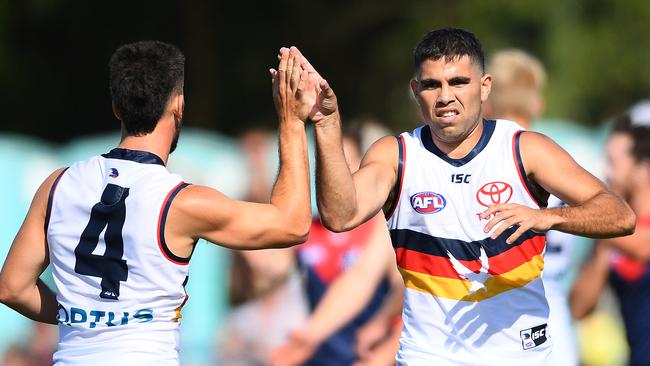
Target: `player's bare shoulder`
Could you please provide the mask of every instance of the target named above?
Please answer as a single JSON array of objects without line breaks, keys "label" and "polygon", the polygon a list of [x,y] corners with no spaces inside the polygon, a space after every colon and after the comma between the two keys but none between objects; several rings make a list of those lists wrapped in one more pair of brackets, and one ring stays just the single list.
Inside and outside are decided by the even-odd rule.
[{"label": "player's bare shoulder", "polygon": [[524,131],[521,133],[519,146],[522,160],[527,172],[532,173],[538,169],[543,168],[547,162],[564,157],[566,158],[570,158],[567,152],[549,137],[539,132],[528,131]]},{"label": "player's bare shoulder", "polygon": [[400,137],[389,135],[390,136],[385,136],[379,139],[371,145],[364,157],[361,166],[363,167],[369,164],[380,164],[384,166],[391,167],[396,174],[399,158],[399,148],[398,140]]}]

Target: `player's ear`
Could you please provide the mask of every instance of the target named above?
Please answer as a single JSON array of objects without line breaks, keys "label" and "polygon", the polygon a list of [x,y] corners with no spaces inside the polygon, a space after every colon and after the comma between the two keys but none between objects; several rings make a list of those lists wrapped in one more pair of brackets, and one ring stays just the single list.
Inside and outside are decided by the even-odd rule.
[{"label": "player's ear", "polygon": [[175,119],[178,120],[182,119],[182,117],[184,109],[184,95],[181,93],[173,97],[172,104],[172,112],[174,116]]},{"label": "player's ear", "polygon": [[122,120],[120,111],[119,110],[115,104],[116,103],[112,102],[112,110],[116,118],[121,121]]},{"label": "player's ear", "polygon": [[417,99],[419,94],[419,83],[415,78],[410,80],[410,87],[414,97]]},{"label": "player's ear", "polygon": [[486,73],[481,78],[481,101],[484,102],[487,100],[491,90],[492,77],[490,74]]}]

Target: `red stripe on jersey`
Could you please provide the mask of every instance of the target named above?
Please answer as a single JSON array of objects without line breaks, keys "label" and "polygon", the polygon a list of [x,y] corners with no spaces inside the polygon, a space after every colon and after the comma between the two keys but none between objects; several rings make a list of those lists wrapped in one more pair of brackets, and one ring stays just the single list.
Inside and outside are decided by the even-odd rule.
[{"label": "red stripe on jersey", "polygon": [[[404,138],[400,134],[399,138],[401,141],[401,150],[402,154],[401,169],[401,176],[398,172],[400,179],[397,193],[395,199],[393,200],[393,204],[390,210],[386,216],[386,220],[389,220],[392,216],[394,212],[399,204],[399,200],[401,196],[402,189],[405,172],[406,158],[406,144]],[[400,165],[398,160],[398,169],[400,169]]]},{"label": "red stripe on jersey", "polygon": [[157,238],[158,246],[160,251],[164,256],[169,261],[178,265],[188,265],[190,261],[186,262],[182,262],[175,260],[167,255],[166,251],[163,249],[163,245],[161,236],[161,232],[165,229],[161,227],[162,223],[162,219],[164,215],[167,204],[170,198],[177,190],[181,186],[185,184],[185,182],[181,182],[176,186],[170,190],[162,204],[159,216],[157,228]]},{"label": "red stripe on jersey", "polygon": [[[435,255],[427,254],[403,248],[396,248],[396,257],[398,266],[404,269],[435,276],[456,279],[461,279],[449,258]],[[497,255],[488,258],[488,273],[494,275],[498,275],[506,273],[533,259],[536,255],[541,255],[544,249],[546,241],[545,236],[537,236],[523,242],[519,245]],[[482,265],[480,260],[457,260],[458,262],[471,271],[476,273],[480,270]]]},{"label": "red stripe on jersey", "polygon": [[525,130],[519,130],[513,135],[512,142],[512,151],[516,169],[522,185],[529,196],[539,207],[543,207],[535,198],[531,193],[524,177],[525,172],[521,171],[524,167],[523,163],[523,159],[520,159],[520,154],[518,154],[517,143],[517,137]]}]

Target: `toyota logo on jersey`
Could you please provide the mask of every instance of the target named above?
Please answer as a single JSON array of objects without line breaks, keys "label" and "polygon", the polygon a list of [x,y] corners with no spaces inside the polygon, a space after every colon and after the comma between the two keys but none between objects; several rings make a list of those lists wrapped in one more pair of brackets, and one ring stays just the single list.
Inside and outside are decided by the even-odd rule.
[{"label": "toyota logo on jersey", "polygon": [[512,196],[513,190],[511,186],[507,183],[499,181],[494,181],[496,182],[491,182],[484,185],[477,191],[476,196],[477,201],[483,206],[488,207],[492,205],[499,204],[504,204],[508,202]]},{"label": "toyota logo on jersey", "polygon": [[411,205],[416,212],[423,214],[429,214],[438,212],[442,210],[446,205],[446,199],[441,195],[434,192],[420,192],[411,196],[410,201]]}]

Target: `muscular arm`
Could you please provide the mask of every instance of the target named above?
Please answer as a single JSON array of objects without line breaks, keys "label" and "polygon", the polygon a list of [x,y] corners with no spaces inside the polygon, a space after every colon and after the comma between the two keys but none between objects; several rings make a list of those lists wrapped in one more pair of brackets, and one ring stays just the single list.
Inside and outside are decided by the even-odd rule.
[{"label": "muscular arm", "polygon": [[13,243],[0,273],[0,301],[6,305],[33,320],[56,325],[57,306],[56,295],[38,278],[50,262],[47,243],[44,230],[48,196],[54,180],[58,177],[62,170],[58,170],[52,174],[45,180],[36,193],[26,217]]},{"label": "muscular arm", "polygon": [[338,232],[350,230],[371,218],[381,210],[396,182],[397,176],[398,146],[395,137],[391,136],[384,137],[373,144],[364,157],[359,170],[352,175],[345,162],[341,144],[341,133],[338,119],[315,125],[317,148],[316,185],[319,211],[323,222],[328,229]]},{"label": "muscular arm", "polygon": [[594,310],[598,303],[600,296],[606,285],[609,272],[609,255],[611,250],[601,243],[597,243],[592,256],[583,266],[570,294],[571,315],[577,319],[581,319],[587,316]]},{"label": "muscular arm", "polygon": [[613,193],[600,181],[576,163],[569,154],[546,136],[533,132],[524,132],[521,136],[520,143],[522,160],[528,177],[546,190],[567,203],[569,207],[534,210],[520,205],[510,204],[491,206],[483,215],[484,219],[493,214],[498,214],[486,225],[486,233],[497,223],[503,222],[493,234],[494,238],[515,223],[521,226],[507,241],[511,242],[529,228],[538,231],[556,230],[578,235],[595,238],[609,238],[633,233],[636,219],[632,210],[622,199]]},{"label": "muscular arm", "polygon": [[231,200],[219,192],[206,187],[193,186],[183,189],[172,203],[168,220],[170,227],[166,229],[174,238],[190,246],[194,239],[202,238],[234,249],[258,249],[289,246],[303,242],[307,239],[311,222],[311,217],[307,147],[304,123],[307,119],[307,112],[304,112],[303,92],[306,87],[306,71],[300,69],[299,55],[293,50],[282,49],[278,71],[272,70],[274,97],[279,119],[279,147],[280,167],[278,176],[274,186],[269,205]]}]

